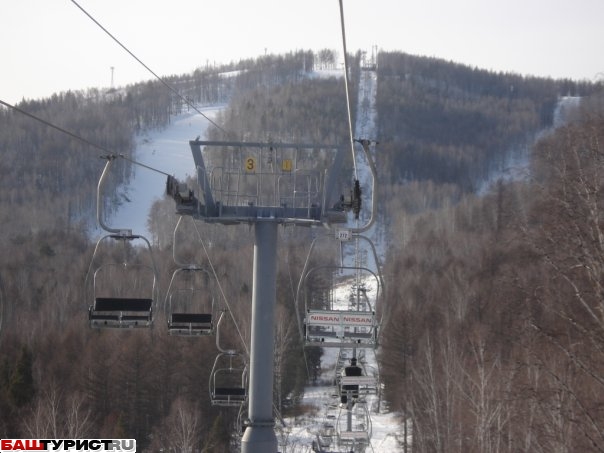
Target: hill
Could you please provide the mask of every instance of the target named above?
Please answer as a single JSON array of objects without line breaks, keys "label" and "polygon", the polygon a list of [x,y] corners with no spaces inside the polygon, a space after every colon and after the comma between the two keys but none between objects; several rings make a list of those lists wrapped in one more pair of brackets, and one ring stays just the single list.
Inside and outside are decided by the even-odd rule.
[{"label": "hill", "polygon": [[[380,190],[382,196],[381,217],[387,225],[391,252],[385,265],[389,289],[382,361],[390,405],[413,420],[418,451],[446,451],[466,438],[468,448],[484,451],[489,442],[505,442],[493,434],[496,429],[519,442],[530,433],[541,448],[550,445],[546,435],[554,429],[552,415],[581,414],[572,427],[597,443],[595,427],[602,426],[596,403],[584,399],[599,386],[599,320],[588,317],[597,310],[597,279],[590,272],[599,261],[580,246],[597,238],[596,174],[590,173],[588,186],[580,174],[598,158],[599,109],[590,106],[582,120],[537,147],[534,165],[539,184],[500,185],[494,194],[476,200],[472,193],[518,145],[529,148],[538,133],[552,124],[555,103],[560,95],[595,96],[599,85],[497,74],[434,59],[387,52],[378,60],[378,102]],[[177,421],[186,415],[211,451],[226,451],[236,415],[210,407],[205,389],[215,348],[211,339],[179,344],[158,328],[153,334],[92,332],[85,327],[87,302],[82,282],[93,250],[85,232],[93,215],[95,186],[103,164],[96,151],[7,110],[0,110],[0,141],[3,151],[0,209],[5,230],[0,261],[1,343],[4,360],[0,369],[0,431],[6,437],[136,437],[142,446],[178,445]],[[223,68],[203,69],[168,80],[196,104],[230,101],[211,137],[222,138],[225,130],[244,138],[276,138],[335,143],[346,141],[347,128],[342,80],[314,77],[319,58],[307,51],[280,56],[269,56]],[[23,102],[20,107],[116,152],[132,156],[134,135],[146,128],[161,128],[187,107],[154,81],[108,92],[63,93],[44,100]],[[243,320],[248,310],[251,247],[243,228],[232,234],[215,228],[213,257],[218,273],[228,281],[227,293]],[[289,273],[299,275],[305,244],[289,237],[287,262],[280,266],[279,300],[290,300]],[[291,344],[282,394],[288,397],[302,391],[304,374],[299,342]],[[576,174],[581,204],[571,203],[555,190],[567,183],[551,164],[561,161]],[[169,247],[156,251],[165,289],[171,257]],[[535,411],[554,406],[553,394],[564,396],[565,408],[536,418]],[[567,250],[586,273],[569,275]],[[574,162],[563,144],[572,136],[582,140],[570,147],[581,155]],[[591,362],[573,346],[579,340],[590,344]],[[568,319],[570,299],[585,310],[579,317]],[[131,172],[127,165],[112,181],[113,186],[128,179]],[[292,320],[292,305],[282,303],[283,324]],[[583,447],[582,440],[570,435],[555,441]],[[534,424],[511,419],[518,407]],[[582,240],[565,242],[569,231],[580,231]],[[568,368],[581,375],[575,382],[561,373]],[[586,295],[569,294],[572,285],[585,287]],[[359,82],[357,56],[351,80]],[[580,209],[581,226],[568,208]],[[228,239],[238,236],[235,257]],[[482,388],[482,401],[468,398]],[[551,251],[551,240],[566,245]]]}]

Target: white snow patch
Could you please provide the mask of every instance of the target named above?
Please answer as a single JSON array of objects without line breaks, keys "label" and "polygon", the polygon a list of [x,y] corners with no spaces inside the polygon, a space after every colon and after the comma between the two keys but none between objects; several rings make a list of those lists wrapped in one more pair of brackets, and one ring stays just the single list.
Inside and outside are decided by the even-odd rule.
[{"label": "white snow patch", "polygon": [[569,121],[580,105],[581,97],[575,96],[564,96],[559,98],[554,112],[553,125],[554,128],[560,127]]},{"label": "white snow patch", "polygon": [[235,70],[223,72],[219,73],[220,76],[226,78],[230,78],[235,77],[243,73],[247,72],[247,69],[243,69],[245,70]]},{"label": "white snow patch", "polygon": [[[505,161],[498,170],[492,172],[488,179],[483,182],[475,193],[480,196],[486,195],[499,181],[505,182],[524,181],[528,180],[530,173],[530,157],[531,149],[533,142],[518,148],[509,154]],[[553,113],[553,124],[551,128],[544,129],[536,134],[535,141],[549,134],[556,129],[569,122],[577,111],[580,105],[581,97],[573,96],[563,96],[559,98]]]},{"label": "white snow patch", "polygon": [[[190,111],[173,117],[171,122],[165,129],[149,131],[138,137],[134,158],[137,162],[172,175],[183,181],[188,176],[195,176],[195,167],[188,142],[198,137],[204,137],[210,122],[196,111]],[[140,234],[149,238],[151,235],[147,226],[148,216],[153,202],[163,197],[165,192],[166,176],[162,174],[140,166],[135,166],[133,177],[129,184],[118,188],[119,198],[125,201],[107,223],[111,227],[131,229],[135,234]],[[210,119],[214,119],[219,111],[226,107],[225,103],[198,108],[202,113]]]},{"label": "white snow patch", "polygon": [[330,78],[343,78],[344,74],[343,69],[319,69],[307,73],[308,77],[311,78],[327,79]]}]

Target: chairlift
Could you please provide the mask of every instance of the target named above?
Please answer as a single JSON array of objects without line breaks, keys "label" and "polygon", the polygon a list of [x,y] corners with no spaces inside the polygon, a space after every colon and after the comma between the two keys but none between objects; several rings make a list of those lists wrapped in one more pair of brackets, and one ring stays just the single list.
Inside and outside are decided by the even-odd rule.
[{"label": "chairlift", "polygon": [[[137,257],[147,252],[151,254],[151,246],[143,236],[110,234],[102,237],[95,248],[91,265],[95,265],[94,270],[88,271],[92,279],[93,302],[89,309],[89,321],[91,327],[100,328],[118,328],[151,327],[153,318],[153,306],[157,295],[156,274],[153,265],[132,261],[133,254]],[[96,264],[105,244],[118,242],[117,255],[122,257],[120,261],[112,261],[97,265]],[[141,241],[147,248],[138,249],[134,244]]]},{"label": "chairlift", "polygon": [[[315,265],[311,267],[312,255],[316,250],[318,241],[329,236],[319,237],[313,240],[297,291],[296,302],[298,306],[304,301],[304,318],[301,324],[301,333],[306,346],[335,347],[376,347],[378,340],[378,329],[379,323],[376,316],[376,306],[381,294],[383,284],[374,247],[370,240],[360,235],[351,235],[358,240],[354,244],[357,249],[353,257],[358,256],[358,242],[364,240],[371,246],[368,253],[373,251],[376,272],[356,259],[350,264],[353,254],[348,254],[347,245],[354,242],[343,242],[336,238],[329,239],[336,244],[341,263],[330,263],[326,265]],[[320,250],[330,250],[327,246]]]},{"label": "chairlift", "polygon": [[176,269],[173,273],[166,298],[168,331],[170,335],[183,336],[190,336],[209,335],[214,333],[213,317],[214,297],[203,285],[203,281],[209,281],[209,273],[200,267],[193,266]]},{"label": "chairlift", "polygon": [[341,403],[346,404],[350,398],[354,403],[367,395],[373,394],[377,394],[378,388],[378,379],[374,376],[368,374],[364,364],[357,360],[354,356],[345,367],[343,367],[336,377],[336,381]]},{"label": "chairlift", "polygon": [[234,351],[226,351],[218,354],[215,360],[210,376],[210,398],[212,405],[219,406],[239,406],[247,401],[247,367],[244,359],[242,355]]},{"label": "chairlift", "polygon": [[86,287],[92,294],[92,302],[89,308],[89,325],[94,328],[134,328],[151,327],[153,319],[153,312],[158,293],[157,280],[157,272],[150,243],[144,236],[133,234],[131,230],[110,228],[103,222],[101,193],[103,184],[115,156],[109,156],[99,182],[97,190],[97,219],[101,227],[110,234],[101,237],[96,245],[86,279]]},{"label": "chairlift", "polygon": [[173,249],[174,260],[179,267],[173,273],[166,296],[165,306],[167,317],[168,330],[170,335],[183,336],[193,336],[210,335],[214,333],[214,320],[215,292],[212,278],[207,270],[196,264],[182,264],[177,256],[177,231],[184,217],[180,217],[174,230]]},{"label": "chairlift", "polygon": [[231,349],[223,349],[220,344],[220,328],[224,315],[223,311],[219,318],[216,328],[216,342],[219,352],[214,362],[210,375],[209,389],[211,404],[217,406],[225,406],[229,407],[238,406],[247,402],[248,396],[247,384],[248,378],[248,372],[247,363],[244,356],[236,351]]},{"label": "chairlift", "polygon": [[360,403],[350,407],[341,409],[338,418],[336,426],[336,432],[338,443],[340,447],[354,448],[356,447],[365,446],[369,444],[372,432],[372,426],[371,419],[366,403]]},{"label": "chairlift", "polygon": [[[355,180],[352,186],[344,190],[345,194],[340,194],[341,171],[347,151],[343,146],[301,143],[233,141],[203,141],[198,139],[189,142],[197,171],[197,185],[193,189],[170,175],[166,183],[166,193],[174,199],[177,212],[213,223],[230,224],[249,223],[251,219],[262,217],[274,219],[280,223],[304,226],[333,226],[347,223],[350,211],[358,221],[362,205],[361,196],[367,199],[359,180]],[[372,174],[371,200],[375,206],[375,166],[369,153],[369,141],[358,140],[361,144]],[[359,234],[365,231],[374,223],[373,211],[372,217],[363,224],[352,229]]]}]

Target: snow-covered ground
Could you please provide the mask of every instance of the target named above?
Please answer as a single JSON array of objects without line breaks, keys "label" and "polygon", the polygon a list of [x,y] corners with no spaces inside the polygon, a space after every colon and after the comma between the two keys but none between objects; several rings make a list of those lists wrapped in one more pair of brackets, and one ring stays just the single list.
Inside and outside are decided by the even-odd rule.
[{"label": "snow-covered ground", "polygon": [[[210,122],[194,110],[174,117],[169,125],[165,129],[149,131],[138,137],[134,158],[138,162],[176,177],[181,180],[194,175],[195,167],[188,142],[199,136],[203,138]],[[150,210],[154,201],[162,198],[165,192],[166,176],[162,174],[140,166],[135,166],[133,178],[130,183],[119,188],[118,195],[123,202],[119,209],[106,223],[110,226],[120,228],[129,228],[136,234],[141,234],[149,238],[151,236],[148,230],[147,221]],[[198,108],[207,118],[214,119],[219,111],[226,106],[221,104]]]},{"label": "snow-covered ground", "polygon": [[[304,406],[314,408],[315,415],[300,419],[285,419],[287,427],[279,429],[280,452],[310,452],[313,442],[317,442],[319,434],[325,440],[325,435],[333,428],[334,435],[331,443],[324,451],[335,452],[360,452],[369,451],[377,453],[392,453],[403,452],[400,444],[403,434],[401,421],[397,414],[388,411],[387,404],[378,394],[369,394],[359,399],[353,410],[355,423],[361,423],[364,428],[359,429],[358,424],[353,428],[357,433],[366,428],[370,434],[369,446],[357,446],[354,450],[338,442],[337,432],[346,430],[347,409],[341,405],[337,389],[334,383],[343,365],[348,365],[348,361],[353,355],[352,348],[325,348],[321,361],[321,372],[317,380],[317,385],[308,386],[301,401]],[[379,382],[379,375],[374,348],[357,348],[356,356],[366,376],[374,376]],[[352,282],[343,282],[334,288],[333,300],[338,301],[333,308],[339,310],[347,310],[346,302],[349,298]],[[374,305],[378,289],[376,280],[372,277],[366,277],[363,282]],[[368,423],[365,419],[365,410],[370,419]]]},{"label": "snow-covered ground", "polygon": [[554,112],[553,125],[554,128],[560,127],[571,119],[573,114],[576,113],[581,101],[581,97],[577,96],[564,96],[559,98]]}]

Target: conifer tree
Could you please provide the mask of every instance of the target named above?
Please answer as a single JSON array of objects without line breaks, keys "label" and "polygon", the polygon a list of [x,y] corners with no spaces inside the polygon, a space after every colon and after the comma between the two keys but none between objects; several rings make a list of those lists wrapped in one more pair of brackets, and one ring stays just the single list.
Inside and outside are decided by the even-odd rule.
[{"label": "conifer tree", "polygon": [[35,389],[32,368],[33,361],[32,354],[26,346],[23,346],[15,369],[10,379],[9,386],[9,396],[12,403],[17,407],[22,407],[31,402],[35,395]]}]

